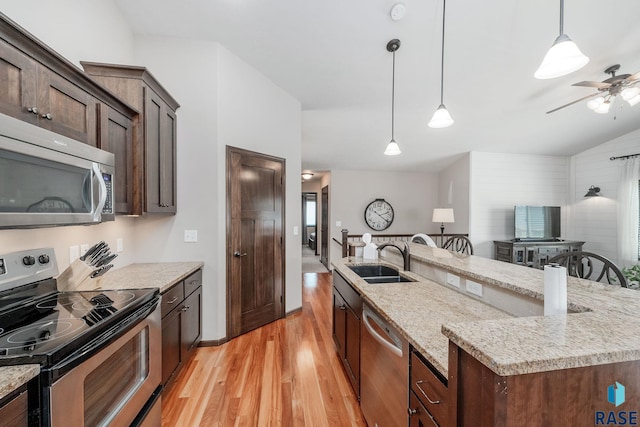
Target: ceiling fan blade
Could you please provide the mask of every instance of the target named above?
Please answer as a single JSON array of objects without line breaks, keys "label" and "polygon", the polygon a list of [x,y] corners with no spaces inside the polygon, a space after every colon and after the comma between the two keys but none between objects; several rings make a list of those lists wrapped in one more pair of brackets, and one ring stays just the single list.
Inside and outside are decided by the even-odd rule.
[{"label": "ceiling fan blade", "polygon": [[637,73],[631,76],[626,79],[628,81],[635,81],[640,80],[640,72],[637,72]]},{"label": "ceiling fan blade", "polygon": [[587,99],[601,94],[601,92],[597,92],[583,97],[564,105],[551,110],[546,112],[546,114],[549,114],[569,106],[575,104],[579,102]]},{"label": "ceiling fan blade", "polygon": [[611,85],[612,84],[603,82],[587,81],[583,81],[581,82],[575,83],[571,86],[573,86],[592,87],[602,89],[606,89],[610,87]]}]

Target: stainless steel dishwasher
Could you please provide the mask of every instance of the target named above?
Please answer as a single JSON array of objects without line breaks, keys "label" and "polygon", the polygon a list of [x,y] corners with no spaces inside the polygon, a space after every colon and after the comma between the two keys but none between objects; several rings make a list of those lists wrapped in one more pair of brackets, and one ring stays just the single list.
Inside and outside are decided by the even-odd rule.
[{"label": "stainless steel dishwasher", "polygon": [[363,309],[361,341],[361,408],[369,427],[407,426],[408,422],[407,410],[408,406],[408,342],[386,321],[370,305],[364,304]]}]

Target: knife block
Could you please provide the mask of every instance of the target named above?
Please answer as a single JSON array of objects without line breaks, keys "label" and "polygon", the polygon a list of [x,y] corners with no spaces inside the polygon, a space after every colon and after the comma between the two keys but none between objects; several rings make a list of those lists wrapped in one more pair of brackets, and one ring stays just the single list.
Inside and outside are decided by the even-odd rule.
[{"label": "knife block", "polygon": [[81,283],[90,276],[94,269],[79,259],[77,259],[70,264],[57,278],[57,290],[63,292],[76,290]]}]

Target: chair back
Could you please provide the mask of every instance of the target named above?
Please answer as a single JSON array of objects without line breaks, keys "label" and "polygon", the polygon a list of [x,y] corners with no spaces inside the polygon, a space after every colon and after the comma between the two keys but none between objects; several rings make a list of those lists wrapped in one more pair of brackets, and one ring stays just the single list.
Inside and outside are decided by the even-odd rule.
[{"label": "chair back", "polygon": [[594,253],[583,251],[572,251],[557,255],[549,259],[547,263],[556,263],[567,268],[568,275],[594,281],[603,282],[624,287],[629,287],[626,278],[619,268],[611,261],[605,257]]},{"label": "chair back", "polygon": [[455,252],[473,255],[473,247],[469,239],[465,236],[460,235],[456,235],[451,237],[445,241],[442,247],[445,249]]},{"label": "chair back", "polygon": [[411,242],[426,245],[432,247],[437,247],[436,243],[427,235],[422,233],[414,234],[411,238]]}]

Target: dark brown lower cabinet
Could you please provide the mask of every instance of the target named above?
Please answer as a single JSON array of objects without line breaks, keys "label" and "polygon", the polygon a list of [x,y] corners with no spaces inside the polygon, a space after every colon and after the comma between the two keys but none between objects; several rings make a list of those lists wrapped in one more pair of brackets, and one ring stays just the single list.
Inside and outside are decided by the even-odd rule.
[{"label": "dark brown lower cabinet", "polygon": [[333,294],[333,336],[337,351],[348,378],[357,397],[360,398],[360,351],[362,300],[360,295],[346,282],[344,278],[334,271],[333,276],[333,283],[334,287]]},{"label": "dark brown lower cabinet", "polygon": [[29,426],[28,413],[28,392],[24,390],[16,396],[12,398],[0,406],[0,425],[7,427]]},{"label": "dark brown lower cabinet", "polygon": [[166,290],[162,295],[162,382],[166,387],[188,360],[201,339],[202,323],[202,271],[200,270]]}]

